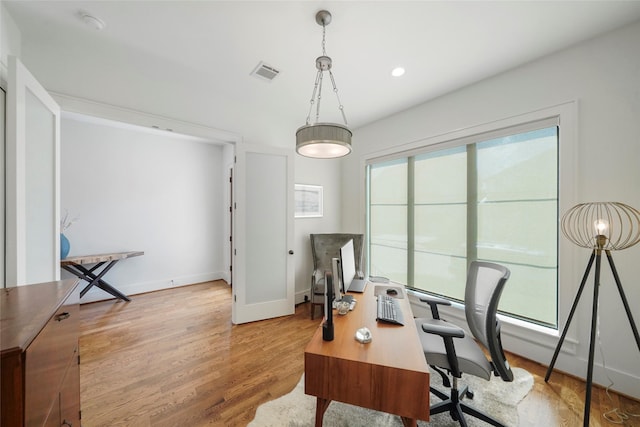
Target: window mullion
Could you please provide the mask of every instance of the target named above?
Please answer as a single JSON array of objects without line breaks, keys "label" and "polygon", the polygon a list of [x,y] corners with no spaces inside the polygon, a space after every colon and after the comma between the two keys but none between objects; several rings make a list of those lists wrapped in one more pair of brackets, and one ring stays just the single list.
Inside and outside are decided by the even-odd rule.
[{"label": "window mullion", "polygon": [[366,211],[365,216],[365,246],[364,244],[365,252],[365,272],[364,270],[365,277],[369,277],[371,270],[371,201],[371,164],[366,165],[365,196],[366,201],[365,206]]},{"label": "window mullion", "polygon": [[467,157],[467,204],[466,225],[467,229],[466,236],[466,247],[467,269],[472,261],[477,260],[478,219],[478,182],[477,159],[477,147],[475,143],[466,145]]},{"label": "window mullion", "polygon": [[414,227],[415,219],[415,157],[408,157],[407,174],[407,285],[413,287],[415,282],[415,225]]}]

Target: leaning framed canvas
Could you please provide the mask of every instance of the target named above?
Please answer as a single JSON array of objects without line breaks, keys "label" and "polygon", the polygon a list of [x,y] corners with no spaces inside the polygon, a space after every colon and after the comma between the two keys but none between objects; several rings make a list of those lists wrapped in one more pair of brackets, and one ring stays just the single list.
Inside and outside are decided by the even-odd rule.
[{"label": "leaning framed canvas", "polygon": [[295,217],[298,218],[323,217],[323,187],[315,185],[295,184]]}]

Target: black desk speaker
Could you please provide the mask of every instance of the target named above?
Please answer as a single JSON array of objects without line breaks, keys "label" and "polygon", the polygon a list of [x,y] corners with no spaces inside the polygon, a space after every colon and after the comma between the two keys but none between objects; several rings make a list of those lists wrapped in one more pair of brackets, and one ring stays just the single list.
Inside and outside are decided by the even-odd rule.
[{"label": "black desk speaker", "polygon": [[332,307],[333,299],[333,285],[332,274],[329,272],[325,272],[325,321],[323,324],[323,340],[328,341],[332,341],[334,338],[333,311]]}]

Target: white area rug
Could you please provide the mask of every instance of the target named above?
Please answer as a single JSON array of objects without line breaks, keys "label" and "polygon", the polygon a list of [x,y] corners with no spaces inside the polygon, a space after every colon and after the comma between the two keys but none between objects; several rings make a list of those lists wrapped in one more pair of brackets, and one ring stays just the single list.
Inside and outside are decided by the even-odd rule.
[{"label": "white area rug", "polygon": [[[533,387],[533,377],[525,370],[513,367],[514,381],[510,383],[503,382],[498,376],[489,381],[466,375],[458,385],[468,384],[475,395],[474,400],[463,399],[469,404],[479,410],[488,413],[508,426],[518,427],[517,405]],[[252,427],[310,427],[314,426],[315,416],[316,398],[304,393],[304,378],[303,376],[293,391],[286,395],[262,405],[257,410],[255,418],[248,426]],[[323,425],[333,427],[343,426],[356,427],[403,427],[400,417],[333,401],[325,413]],[[431,427],[440,427],[459,426],[459,424],[451,419],[448,413],[432,416],[430,422],[418,422],[418,426]],[[488,425],[469,416],[465,416],[469,427],[483,427]],[[442,382],[440,376],[432,372],[431,378],[432,384],[447,394],[449,390],[436,386]],[[431,393],[431,402],[435,403],[441,401]]]}]

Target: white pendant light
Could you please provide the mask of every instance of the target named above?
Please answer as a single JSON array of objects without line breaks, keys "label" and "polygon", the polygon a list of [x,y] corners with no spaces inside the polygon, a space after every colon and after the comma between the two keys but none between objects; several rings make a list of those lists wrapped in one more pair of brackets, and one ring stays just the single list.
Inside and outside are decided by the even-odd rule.
[{"label": "white pendant light", "polygon": [[[316,59],[317,74],[310,103],[309,113],[305,125],[299,128],[296,133],[296,150],[298,154],[308,157],[317,158],[336,158],[344,156],[351,152],[351,141],[352,133],[347,126],[346,114],[340,101],[332,70],[332,59],[326,55],[325,46],[325,28],[331,21],[331,14],[325,10],[321,10],[316,15],[316,22],[323,27],[322,55]],[[333,123],[325,123],[319,122],[320,106],[323,77],[325,70],[329,73],[334,92],[338,100],[340,111],[344,120],[344,125]],[[316,105],[316,121],[311,124],[311,114],[314,104]]]}]

